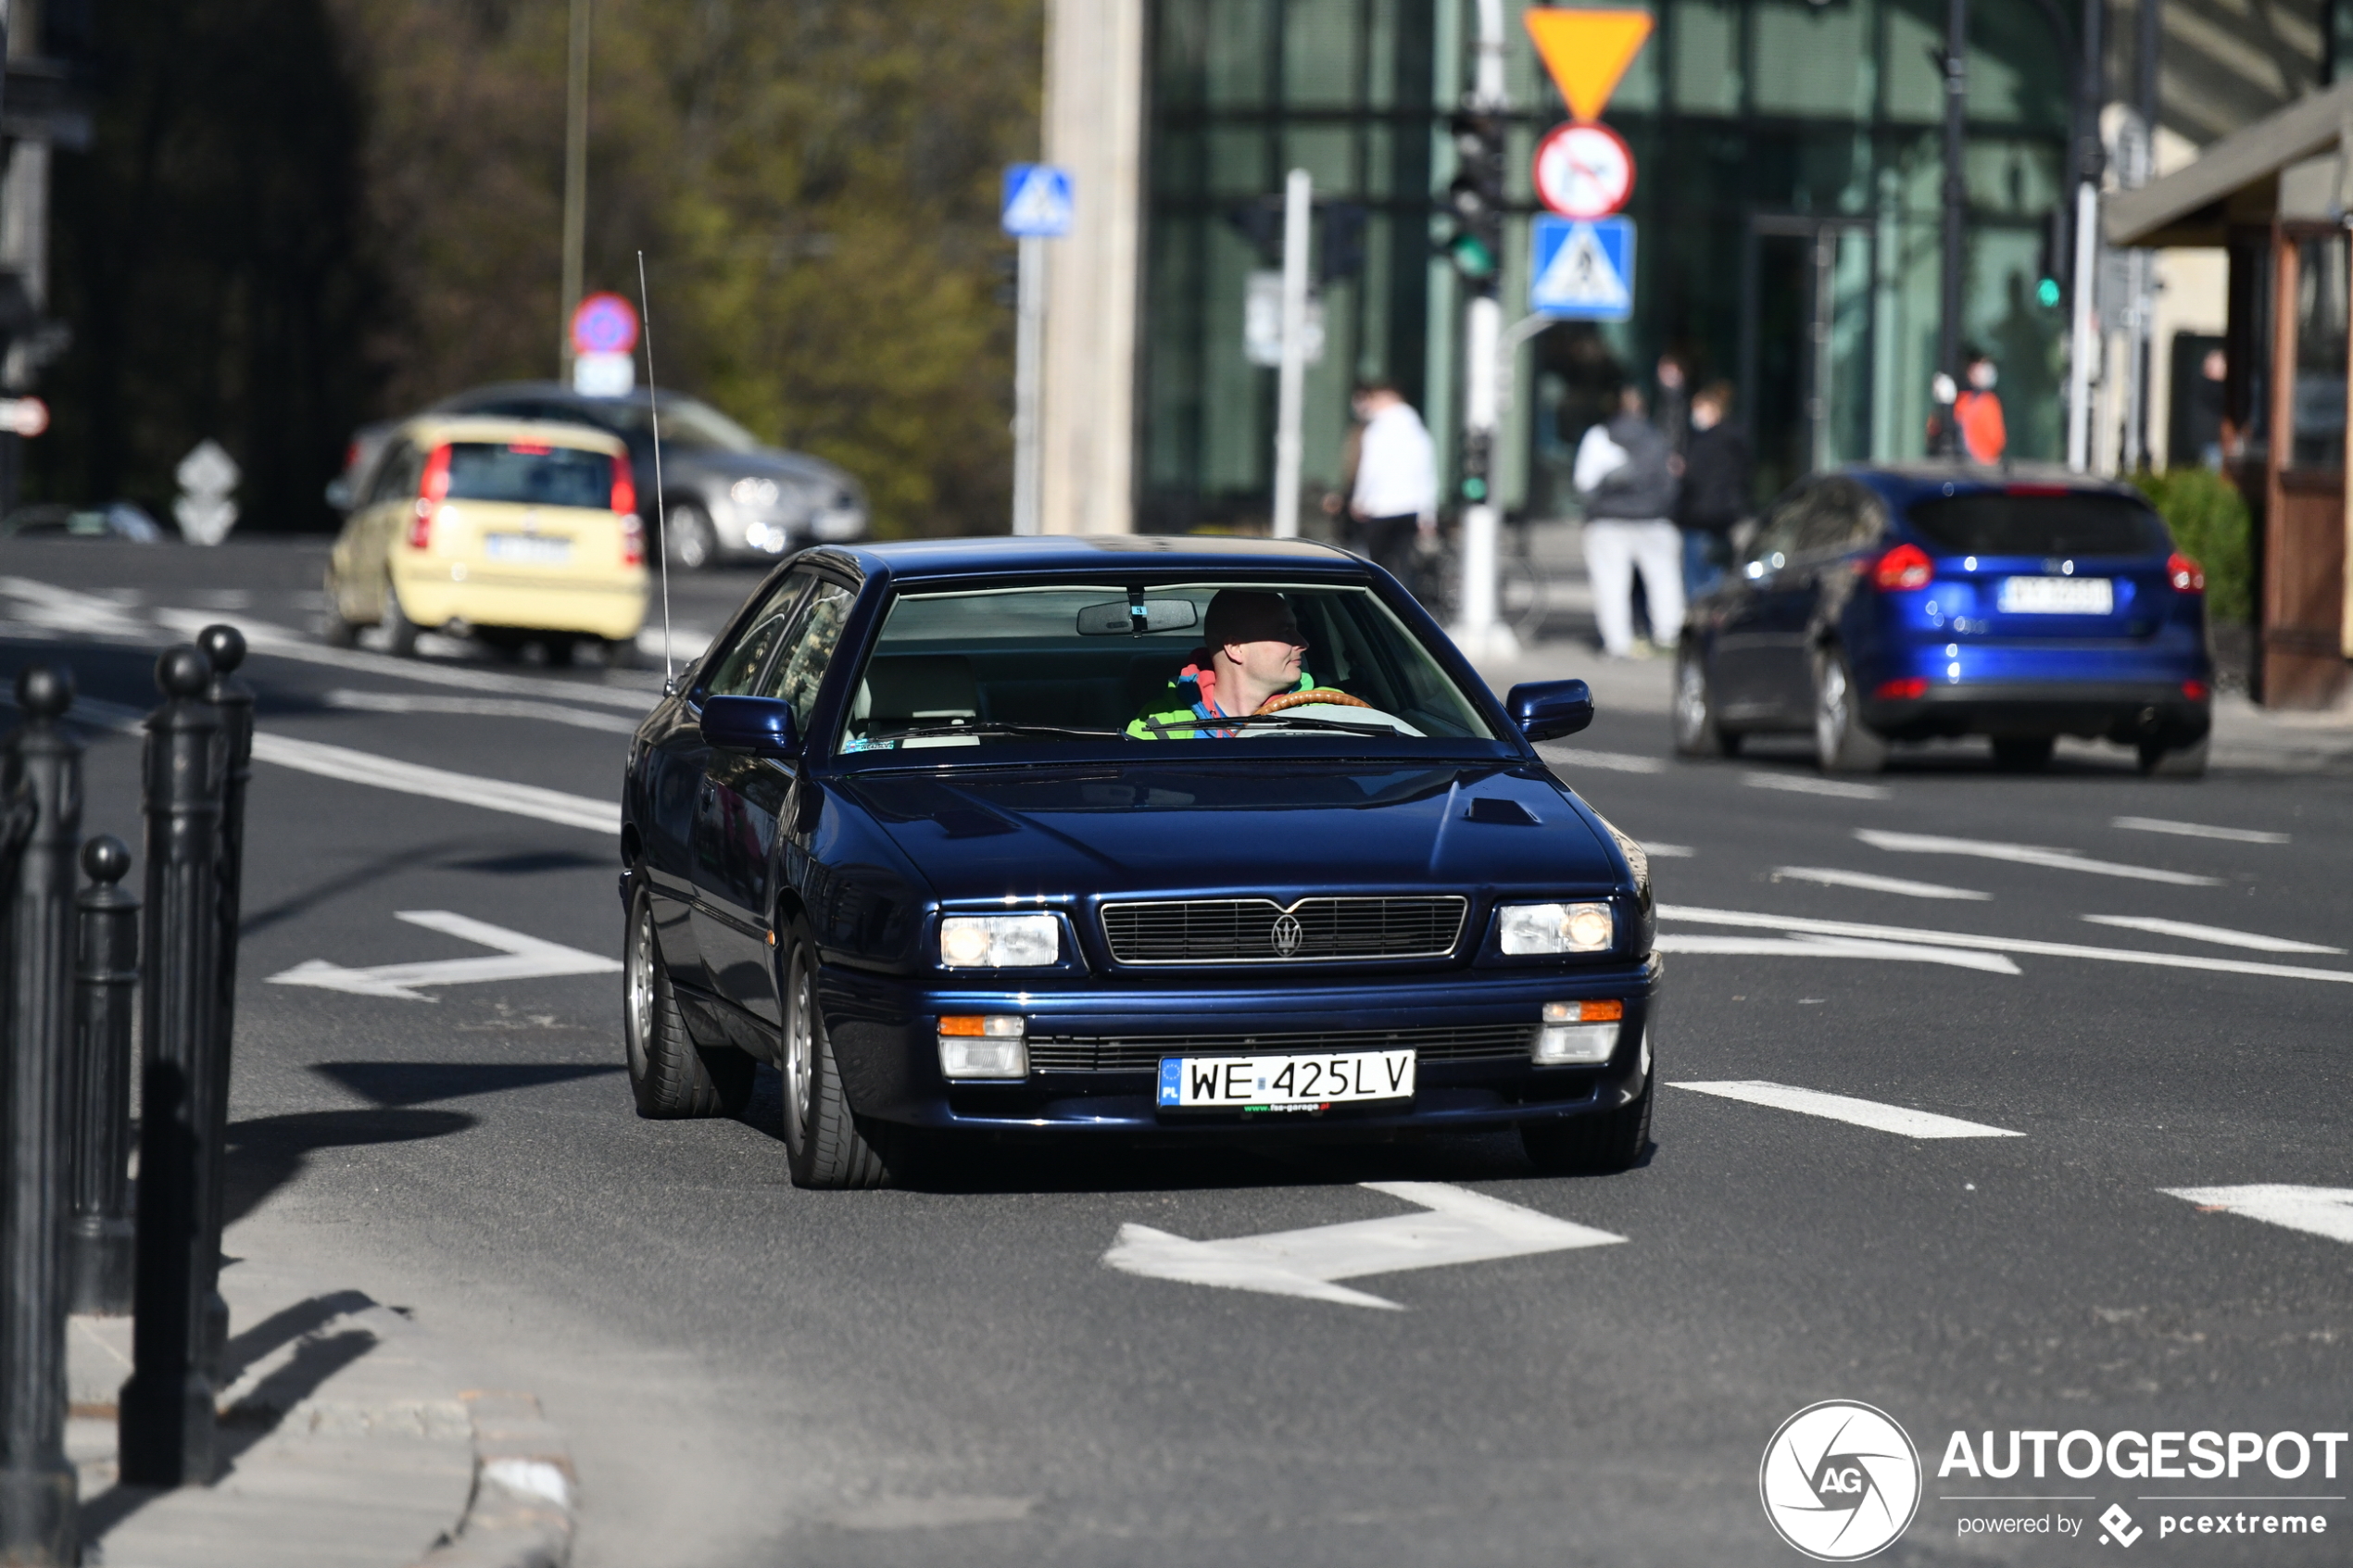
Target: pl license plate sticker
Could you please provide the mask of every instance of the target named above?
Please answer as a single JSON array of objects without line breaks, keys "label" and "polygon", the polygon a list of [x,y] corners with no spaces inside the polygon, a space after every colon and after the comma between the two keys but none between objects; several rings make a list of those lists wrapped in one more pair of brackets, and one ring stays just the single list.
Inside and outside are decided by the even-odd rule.
[{"label": "pl license plate sticker", "polygon": [[1288,1055],[1256,1057],[1165,1058],[1159,1063],[1158,1105],[1177,1110],[1304,1110],[1340,1103],[1410,1099],[1415,1092],[1416,1053],[1409,1049],[1315,1056]]},{"label": "pl license plate sticker", "polygon": [[571,546],[569,539],[510,533],[492,533],[486,537],[486,553],[492,560],[546,564],[567,564],[570,558]]},{"label": "pl license plate sticker", "polygon": [[2113,583],[2108,579],[2054,576],[2006,577],[1999,589],[1998,605],[2004,614],[2108,615],[2113,609]]}]

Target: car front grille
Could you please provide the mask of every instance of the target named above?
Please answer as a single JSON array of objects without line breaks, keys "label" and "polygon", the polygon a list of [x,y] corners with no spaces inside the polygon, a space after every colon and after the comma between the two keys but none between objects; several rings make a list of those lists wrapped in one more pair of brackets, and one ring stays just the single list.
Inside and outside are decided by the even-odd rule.
[{"label": "car front grille", "polygon": [[1516,1022],[1411,1029],[1139,1036],[1030,1035],[1027,1044],[1032,1073],[1153,1072],[1164,1057],[1238,1055],[1307,1055],[1413,1048],[1421,1062],[1529,1059],[1536,1024]]},{"label": "car front grille", "polygon": [[1468,899],[1459,896],[1308,897],[1287,909],[1266,898],[1172,900],[1104,904],[1101,923],[1114,959],[1129,965],[1256,962],[1303,962],[1447,956],[1454,949],[1466,916]]}]

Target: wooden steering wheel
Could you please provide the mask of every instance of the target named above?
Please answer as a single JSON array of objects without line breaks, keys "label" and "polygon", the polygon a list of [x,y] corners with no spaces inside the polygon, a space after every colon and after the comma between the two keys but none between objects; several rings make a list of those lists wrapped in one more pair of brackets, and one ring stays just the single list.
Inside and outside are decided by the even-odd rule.
[{"label": "wooden steering wheel", "polygon": [[1374,706],[1360,697],[1334,689],[1315,688],[1280,694],[1271,697],[1255,711],[1259,714],[1277,713],[1292,708],[1309,704],[1327,704],[1369,709]]}]

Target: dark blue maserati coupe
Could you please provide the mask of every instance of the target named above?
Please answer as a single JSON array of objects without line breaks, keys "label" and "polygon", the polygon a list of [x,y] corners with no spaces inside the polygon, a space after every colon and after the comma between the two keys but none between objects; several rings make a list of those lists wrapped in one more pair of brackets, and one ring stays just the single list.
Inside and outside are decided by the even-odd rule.
[{"label": "dark blue maserati coupe", "polygon": [[972,1135],[1195,1137],[1516,1128],[1530,1159],[1545,1171],[1623,1170],[1648,1148],[1658,963],[1646,855],[1549,773],[1533,744],[1590,723],[1592,696],[1577,680],[1517,685],[1500,705],[1439,628],[1390,576],[1355,557],[1304,542],[1123,537],[994,539],[811,550],[772,574],[638,729],[623,798],[626,1052],[638,1110],[650,1118],[734,1114],[747,1101],[759,1060],[780,1070],[790,1174],[802,1186],[870,1186],[901,1162],[949,1157]]}]

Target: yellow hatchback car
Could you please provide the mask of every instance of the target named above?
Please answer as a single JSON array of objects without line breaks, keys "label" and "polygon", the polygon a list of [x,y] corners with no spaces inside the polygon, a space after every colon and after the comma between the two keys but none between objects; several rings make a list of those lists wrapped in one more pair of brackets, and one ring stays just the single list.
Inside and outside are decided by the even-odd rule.
[{"label": "yellow hatchback car", "polygon": [[540,642],[553,663],[569,662],[579,641],[600,640],[611,664],[630,663],[647,608],[646,538],[626,448],[617,436],[579,426],[474,417],[426,417],[407,421],[387,441],[334,546],[326,580],[328,641],[350,646],[362,626],[381,625],[393,653],[411,656],[422,630],[471,635],[506,651]]}]

